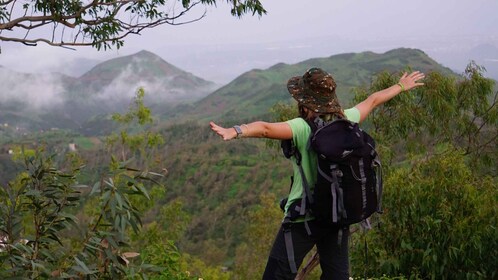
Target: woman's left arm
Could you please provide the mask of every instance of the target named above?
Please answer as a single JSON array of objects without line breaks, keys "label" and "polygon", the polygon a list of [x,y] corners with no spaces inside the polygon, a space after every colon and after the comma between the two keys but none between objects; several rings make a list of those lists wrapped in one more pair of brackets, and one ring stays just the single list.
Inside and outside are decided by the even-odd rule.
[{"label": "woman's left arm", "polygon": [[393,98],[397,95],[404,91],[407,91],[413,88],[424,85],[424,83],[418,81],[424,78],[425,76],[424,74],[418,71],[415,71],[410,74],[404,73],[397,84],[390,87],[374,93],[367,97],[366,99],[355,106],[360,112],[360,122],[366,119],[367,116],[378,106],[388,101]]},{"label": "woman's left arm", "polygon": [[[247,124],[243,124],[238,127],[242,133],[238,136],[241,137],[261,138],[280,139],[278,140],[292,139],[293,134],[289,124],[285,123],[286,122],[270,123],[261,121],[258,121]],[[237,138],[238,134],[236,129],[234,127],[226,128],[220,126],[211,121],[210,123],[211,129],[219,135],[222,139],[226,141]]]}]

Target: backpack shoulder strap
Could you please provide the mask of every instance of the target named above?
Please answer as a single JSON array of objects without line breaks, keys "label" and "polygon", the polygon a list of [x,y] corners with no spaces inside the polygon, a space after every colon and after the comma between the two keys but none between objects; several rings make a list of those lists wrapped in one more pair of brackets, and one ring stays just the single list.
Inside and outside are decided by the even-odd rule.
[{"label": "backpack shoulder strap", "polygon": [[[302,164],[302,156],[299,150],[291,138],[287,140],[281,140],[281,147],[285,157],[288,158],[295,157],[297,166],[298,166],[299,172],[302,179],[303,188],[303,192],[300,213],[303,217],[306,213],[307,207],[306,202],[313,203],[313,197],[311,193],[310,186],[303,169]],[[310,133],[310,139],[316,129],[316,125],[311,121],[305,120],[310,127],[312,132]],[[308,140],[307,147],[310,145]]]}]

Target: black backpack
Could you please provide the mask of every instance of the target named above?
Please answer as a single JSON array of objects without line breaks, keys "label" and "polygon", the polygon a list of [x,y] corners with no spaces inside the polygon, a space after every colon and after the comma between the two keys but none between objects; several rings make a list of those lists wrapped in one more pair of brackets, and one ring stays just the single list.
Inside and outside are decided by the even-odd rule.
[{"label": "black backpack", "polygon": [[[307,148],[315,150],[318,158],[317,171],[317,181],[311,190],[307,183],[303,183],[304,192],[303,199],[295,206],[291,207],[291,213],[297,213],[294,208],[300,211],[291,220],[297,215],[308,213],[314,216],[318,221],[346,226],[363,221],[376,212],[381,213],[382,182],[381,163],[375,148],[375,142],[371,136],[360,128],[358,124],[344,119],[337,119],[328,123],[318,122],[308,122],[312,130]],[[298,149],[293,146],[291,140],[284,140],[281,145],[286,157],[294,156],[298,159],[301,158]],[[299,169],[303,170],[299,159],[298,162]],[[303,178],[305,173],[300,171]],[[307,182],[306,178],[302,180]]]}]

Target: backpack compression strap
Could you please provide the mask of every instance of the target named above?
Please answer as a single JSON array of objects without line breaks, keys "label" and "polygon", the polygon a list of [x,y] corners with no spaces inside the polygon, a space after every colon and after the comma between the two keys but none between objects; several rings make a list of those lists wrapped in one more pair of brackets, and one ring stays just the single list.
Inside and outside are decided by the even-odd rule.
[{"label": "backpack compression strap", "polygon": [[328,167],[330,168],[329,173],[324,172],[319,166],[318,171],[322,177],[326,179],[330,184],[331,193],[332,197],[332,222],[336,224],[339,220],[339,216],[342,218],[347,218],[347,214],[344,207],[343,190],[339,186],[342,176],[342,172],[338,168],[337,164],[333,164]]},{"label": "backpack compression strap", "polygon": [[376,175],[376,183],[377,199],[378,203],[377,210],[378,213],[383,213],[382,206],[382,199],[383,185],[382,166],[378,154],[373,146],[368,143],[368,144],[372,149],[371,156],[373,157],[373,161],[372,163],[374,168],[378,169],[378,171]]}]

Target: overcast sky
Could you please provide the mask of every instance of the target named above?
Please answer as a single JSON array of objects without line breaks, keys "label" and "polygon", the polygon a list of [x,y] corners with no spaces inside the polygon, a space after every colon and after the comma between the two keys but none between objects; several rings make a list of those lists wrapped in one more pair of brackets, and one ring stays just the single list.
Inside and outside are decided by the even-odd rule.
[{"label": "overcast sky", "polygon": [[[76,75],[69,63],[81,58],[102,61],[120,56],[132,54],[144,49],[156,53],[168,62],[203,78],[223,83],[253,68],[266,68],[278,62],[294,63],[308,58],[328,56],[339,53],[368,50],[381,52],[398,47],[419,48],[436,57],[446,51],[468,50],[480,44],[489,44],[498,48],[498,0],[414,0],[410,1],[390,0],[291,0],[274,1],[263,0],[262,2],[268,13],[260,18],[247,15],[239,19],[231,16],[227,5],[219,3],[217,7],[207,7],[207,16],[200,21],[182,26],[162,26],[146,31],[140,36],[131,36],[126,39],[125,46],[118,50],[100,51],[87,47],[71,50],[43,45],[32,47],[1,41],[0,65],[20,72],[58,71]],[[488,61],[498,64],[498,58],[490,57]]]}]

